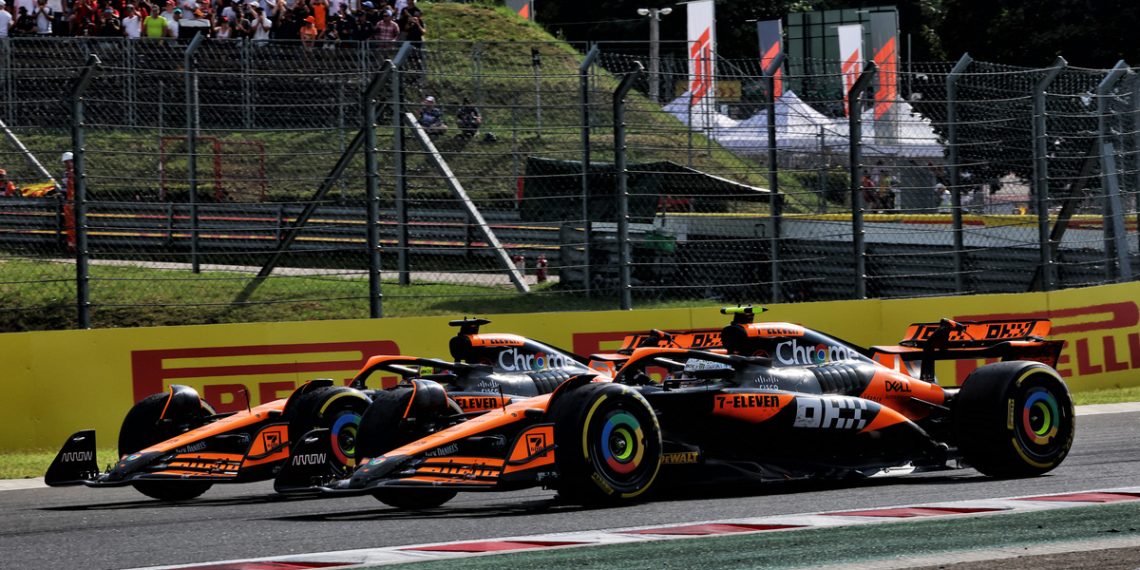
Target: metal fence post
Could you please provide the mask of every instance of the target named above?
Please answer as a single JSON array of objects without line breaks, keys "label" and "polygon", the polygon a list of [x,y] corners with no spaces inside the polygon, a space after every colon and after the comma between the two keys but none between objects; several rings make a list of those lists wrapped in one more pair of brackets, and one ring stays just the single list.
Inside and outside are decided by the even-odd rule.
[{"label": "metal fence post", "polygon": [[[370,318],[382,318],[381,263],[379,214],[379,170],[377,152],[378,95],[384,84],[384,71],[393,69],[389,62],[368,86],[362,95],[361,103],[364,116],[364,155],[366,174],[367,212],[367,236],[369,256],[369,284]],[[398,78],[394,72],[391,77]]]},{"label": "metal fence post", "polygon": [[862,97],[870,86],[877,72],[877,68],[874,62],[867,62],[863,71],[848,93],[849,140],[850,182],[855,270],[855,298],[862,299],[867,297],[866,276],[866,252],[864,230],[862,192],[862,156],[861,152],[862,140]]},{"label": "metal fence post", "polygon": [[965,290],[963,252],[964,248],[958,161],[957,122],[957,79],[973,61],[967,52],[962,55],[946,78],[947,100],[947,124],[948,172],[951,196],[953,253],[955,291],[960,294]]},{"label": "metal fence post", "polygon": [[95,54],[89,54],[85,66],[71,92],[72,114],[71,120],[73,181],[74,195],[74,212],[76,268],[77,314],[78,328],[85,329],[91,328],[88,259],[88,249],[86,213],[85,132],[84,134],[85,114],[84,95],[94,77],[95,73],[101,62]]},{"label": "metal fence post", "polygon": [[591,226],[589,202],[590,139],[590,126],[591,115],[589,105],[590,96],[589,81],[589,71],[600,51],[596,44],[592,46],[579,68],[579,79],[581,123],[582,164],[581,185],[582,199],[583,249],[582,263],[583,267],[585,296],[590,297],[591,293]]},{"label": "metal fence post", "polygon": [[778,157],[775,109],[776,105],[775,87],[776,83],[775,75],[783,64],[786,55],[781,51],[762,71],[768,89],[767,114],[768,158],[768,181],[771,200],[769,204],[772,223],[772,228],[770,240],[771,288],[771,302],[776,303],[781,302],[781,283],[779,262],[780,238],[780,226],[782,211],[782,201],[779,196],[778,179]]},{"label": "metal fence post", "polygon": [[1134,212],[1136,217],[1138,245],[1140,245],[1140,75],[1134,75],[1132,83],[1131,97],[1132,107],[1131,111],[1132,117],[1132,124],[1133,144],[1132,148],[1133,162],[1133,192],[1135,196],[1135,203]]},{"label": "metal fence post", "polygon": [[1032,190],[1035,194],[1035,199],[1038,221],[1038,238],[1039,242],[1042,283],[1041,291],[1052,291],[1055,282],[1052,250],[1049,241],[1050,230],[1049,225],[1048,152],[1046,113],[1046,90],[1067,65],[1067,61],[1062,57],[1058,56],[1043,78],[1036,84],[1033,94],[1033,144],[1034,161]]},{"label": "metal fence post", "polygon": [[188,46],[184,55],[184,71],[187,145],[189,201],[191,233],[190,240],[191,269],[194,274],[200,273],[200,262],[198,254],[199,238],[199,225],[197,197],[197,160],[196,143],[198,126],[197,76],[194,63],[194,53],[204,40],[204,34],[198,32]]},{"label": "metal fence post", "polygon": [[405,286],[410,284],[409,239],[409,218],[407,210],[407,187],[405,141],[402,121],[403,109],[403,73],[401,69],[413,48],[410,42],[404,42],[391,63],[392,76],[391,83],[391,101],[393,137],[393,164],[394,168],[397,252],[397,267],[398,285]]},{"label": "metal fence post", "polygon": [[634,82],[645,73],[644,67],[640,62],[634,61],[635,69],[624,77],[613,94],[613,113],[615,172],[617,176],[617,199],[618,203],[617,222],[620,270],[621,310],[628,310],[632,308],[631,274],[632,254],[632,247],[629,240],[629,204],[625,118],[625,97],[632,87]]},{"label": "metal fence post", "polygon": [[[1110,170],[1115,168],[1115,158],[1107,155],[1114,148],[1107,139],[1108,127],[1107,122],[1109,94],[1117,82],[1128,70],[1128,64],[1121,59],[1098,85],[1095,92],[1097,105],[1097,147],[1100,154],[1102,178],[1102,190],[1104,198],[1104,223],[1103,227],[1105,250],[1105,277],[1107,282],[1114,282],[1118,276],[1125,280],[1131,280],[1130,268],[1128,263],[1127,248],[1122,232],[1116,231],[1123,229],[1123,214],[1120,207],[1119,185],[1115,182],[1117,178],[1108,176]],[[1121,255],[1116,254],[1122,245],[1124,248]]]}]

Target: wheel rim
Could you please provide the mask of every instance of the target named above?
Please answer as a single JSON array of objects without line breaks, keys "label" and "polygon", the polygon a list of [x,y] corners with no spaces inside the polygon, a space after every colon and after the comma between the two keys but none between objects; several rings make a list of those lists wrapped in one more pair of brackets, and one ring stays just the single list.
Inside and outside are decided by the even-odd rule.
[{"label": "wheel rim", "polygon": [[1053,460],[1055,455],[1062,453],[1071,432],[1071,416],[1064,395],[1050,389],[1048,378],[1042,378],[1035,382],[1030,382],[1014,403],[1013,431],[1016,439],[1027,456],[1035,461],[1049,462]]},{"label": "wheel rim", "polygon": [[1053,394],[1042,388],[1035,388],[1029,392],[1025,401],[1022,412],[1022,429],[1025,436],[1036,445],[1046,445],[1059,433],[1060,410],[1056,399]]},{"label": "wheel rim", "polygon": [[642,465],[645,452],[645,436],[640,421],[632,414],[623,410],[616,410],[607,414],[596,446],[606,467],[615,474],[622,476],[627,476],[633,473]]},{"label": "wheel rim", "polygon": [[360,415],[353,413],[347,413],[338,417],[330,430],[331,446],[335,457],[343,464],[348,465],[355,457],[355,450],[360,420]]}]

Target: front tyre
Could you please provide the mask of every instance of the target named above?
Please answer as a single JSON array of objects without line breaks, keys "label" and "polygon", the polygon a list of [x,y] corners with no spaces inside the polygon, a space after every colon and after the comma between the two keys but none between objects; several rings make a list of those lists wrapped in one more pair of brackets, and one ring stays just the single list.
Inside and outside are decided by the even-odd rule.
[{"label": "front tyre", "polygon": [[304,393],[296,403],[285,413],[291,442],[299,441],[308,431],[320,428],[328,429],[332,454],[329,459],[332,466],[343,475],[349,473],[357,458],[358,434],[362,416],[370,403],[369,399],[359,390],[342,386],[340,387],[323,387]]},{"label": "front tyre", "polygon": [[639,392],[626,386],[609,383],[590,383],[562,396],[554,404],[550,414],[555,424],[554,433],[559,480],[556,486],[560,496],[572,502],[588,504],[617,504],[637,499],[650,489],[659,471],[662,458],[662,444],[659,424],[651,406]]},{"label": "front tyre", "polygon": [[1075,435],[1074,407],[1068,388],[1055,370],[1041,363],[1021,361],[1012,361],[987,365],[975,371],[965,380],[954,404],[954,426],[959,447],[966,462],[985,475],[1003,478],[1026,477],[1041,475],[1057,467],[1068,454]]},{"label": "front tyre", "polygon": [[[203,425],[210,416],[214,415],[214,410],[208,403],[198,397],[196,392],[187,387],[175,386],[170,392],[154,394],[136,403],[129,411],[121,425],[118,445],[119,457],[129,455]],[[146,496],[163,501],[181,501],[195,498],[203,494],[213,485],[209,482],[189,481],[139,481],[131,484],[135,489]],[[175,397],[177,391],[181,403],[198,399],[197,405],[168,406],[168,401]]]}]

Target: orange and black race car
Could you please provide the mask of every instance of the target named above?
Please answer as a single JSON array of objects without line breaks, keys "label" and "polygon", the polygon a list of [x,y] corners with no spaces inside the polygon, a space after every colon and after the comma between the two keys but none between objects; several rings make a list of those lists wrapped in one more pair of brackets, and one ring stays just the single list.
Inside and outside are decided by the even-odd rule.
[{"label": "orange and black race car", "polygon": [[[446,387],[451,393],[449,413],[474,414],[508,404],[516,398],[527,398],[550,393],[565,379],[597,369],[611,370],[636,346],[679,346],[678,342],[691,342],[691,333],[672,334],[658,331],[628,336],[616,355],[600,356],[595,364],[569,352],[518,335],[479,333],[479,327],[490,322],[484,319],[466,319],[450,322],[460,330],[449,342],[455,362],[398,355],[372,356],[346,387],[327,379],[308,381],[288,397],[230,414],[219,414],[189,386],[174,385],[166,392],[146,397],[133,406],[122,423],[118,442],[119,460],[104,472],[98,471],[95,430],[80,431],[70,436],[44,476],[48,486],[85,484],[93,487],[130,485],[147,496],[163,500],[185,500],[199,496],[216,483],[240,483],[273,478],[288,459],[295,463],[316,462],[314,455],[290,455],[290,443],[313,428],[323,428],[327,452],[318,461],[332,476],[348,474],[363,443],[357,436],[363,421],[367,426],[378,421],[366,411],[375,398],[388,402],[394,398],[406,405],[417,386]],[[394,376],[408,389],[383,390]],[[427,388],[418,392],[417,402],[427,396]]]},{"label": "orange and black race car", "polygon": [[[328,494],[370,494],[389,505],[408,508],[439,506],[461,491],[499,491],[538,486],[551,487],[570,500],[586,503],[617,503],[638,498],[659,485],[740,481],[781,481],[812,478],[861,477],[968,466],[996,477],[1031,477],[1054,469],[1066,457],[1074,437],[1074,409],[1067,386],[1054,368],[1063,343],[1044,339],[1051,327],[1047,320],[922,323],[911,325],[899,345],[863,348],[794,323],[756,322],[750,308],[735,308],[733,322],[721,331],[722,352],[658,346],[633,349],[611,381],[594,373],[579,374],[561,383],[552,393],[514,402],[476,417],[449,413],[446,392],[428,379],[416,380],[411,400],[376,399],[368,412],[384,408],[384,424],[361,428],[369,449],[351,476],[336,478],[318,466],[289,464],[274,482],[279,492],[319,491]],[[959,387],[940,387],[934,376],[934,361],[952,359],[995,359],[972,372]],[[323,429],[303,436],[298,454],[329,453]],[[665,372],[660,381],[652,378],[654,368]]]}]

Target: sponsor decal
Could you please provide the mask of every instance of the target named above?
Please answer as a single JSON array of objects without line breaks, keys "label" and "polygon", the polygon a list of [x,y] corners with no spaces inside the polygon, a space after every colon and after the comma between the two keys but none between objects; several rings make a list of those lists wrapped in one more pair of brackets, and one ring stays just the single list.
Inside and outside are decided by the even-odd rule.
[{"label": "sponsor decal", "polygon": [[262,433],[262,442],[266,450],[276,449],[282,442],[281,433],[278,431],[269,431],[267,430]]},{"label": "sponsor decal", "polygon": [[532,456],[545,449],[548,447],[546,436],[544,433],[535,433],[526,435],[526,442],[528,454]]},{"label": "sponsor decal", "polygon": [[297,386],[294,381],[272,381],[265,378],[284,375],[298,378],[325,377],[340,378],[347,383],[371,356],[381,354],[399,355],[401,350],[394,341],[384,340],[298,344],[284,344],[136,350],[131,352],[131,368],[134,400],[138,401],[151,394],[165,392],[171,384],[192,385],[220,413],[239,411],[254,406],[284,397]]},{"label": "sponsor decal", "polygon": [[887,392],[904,393],[911,393],[909,382],[901,380],[885,380],[885,389]]},{"label": "sponsor decal", "polygon": [[533,354],[526,353],[517,348],[509,348],[500,352],[498,358],[498,368],[505,371],[531,371],[544,370],[549,368],[568,367],[573,366],[576,362],[561,354],[537,352]]},{"label": "sponsor decal", "polygon": [[692,452],[667,453],[662,455],[662,464],[666,465],[675,464],[694,464],[698,463],[699,456],[699,452],[694,451]]},{"label": "sponsor decal", "polygon": [[523,346],[525,342],[522,337],[516,335],[502,334],[485,334],[471,337],[472,346],[492,347],[502,347],[513,346],[518,347]]},{"label": "sponsor decal", "polygon": [[750,325],[751,330],[755,332],[755,336],[764,338],[779,337],[800,337],[804,335],[804,328],[785,324],[775,324],[759,323]]},{"label": "sponsor decal", "polygon": [[190,453],[199,451],[204,450],[208,445],[204,442],[196,442],[196,443],[176,449],[175,452],[179,454],[186,453]]},{"label": "sponsor decal", "polygon": [[616,492],[597,472],[591,473],[591,479],[601,490],[607,494],[612,495]]},{"label": "sponsor decal", "polygon": [[325,453],[311,453],[307,454],[294,455],[292,458],[292,466],[311,466],[322,465],[326,463],[327,457]]},{"label": "sponsor decal", "polygon": [[454,399],[459,407],[466,411],[479,410],[496,409],[502,406],[502,399],[495,397],[456,396]]},{"label": "sponsor decal", "polygon": [[458,452],[458,445],[454,443],[425,452],[425,457],[438,457],[452,455]]},{"label": "sponsor decal", "polygon": [[867,403],[861,399],[828,399],[805,397],[796,397],[797,412],[793,427],[820,429],[860,430],[866,426],[867,420],[862,413],[867,410]]},{"label": "sponsor decal", "polygon": [[780,398],[775,395],[751,394],[730,394],[728,395],[717,395],[715,399],[717,409],[723,409],[727,407],[738,408],[754,408],[758,407],[765,408],[780,407]]},{"label": "sponsor decal", "polygon": [[853,359],[857,353],[845,346],[821,344],[812,345],[808,344],[802,344],[795,339],[780,343],[776,347],[776,360],[781,363],[790,365],[799,364],[820,364],[833,361]]},{"label": "sponsor decal", "polygon": [[[1088,382],[1088,386],[1113,378],[1123,378],[1127,372],[1140,370],[1140,307],[1134,301],[1126,301],[1057,309],[1044,312],[1012,314],[1007,313],[954,316],[957,321],[1004,319],[1008,320],[1050,318],[1053,322],[1051,336],[1067,341],[1055,367],[1059,374],[1069,382],[1077,381]],[[996,362],[997,360],[971,360],[956,360],[955,373],[958,384],[982,363]],[[1101,379],[1090,378],[1103,374]]]},{"label": "sponsor decal", "polygon": [[61,462],[67,463],[70,462],[75,462],[90,461],[94,459],[94,452],[90,451],[80,451],[78,452],[66,452],[61,455]]},{"label": "sponsor decal", "polygon": [[385,458],[383,457],[378,457],[373,459],[368,463],[371,465],[378,465],[383,462]]},{"label": "sponsor decal", "polygon": [[133,461],[139,459],[141,456],[141,454],[133,454],[128,456],[125,460],[127,462]]},{"label": "sponsor decal", "polygon": [[690,358],[685,362],[684,371],[688,372],[706,370],[713,370],[730,369],[733,367],[730,364],[695,358]]}]

